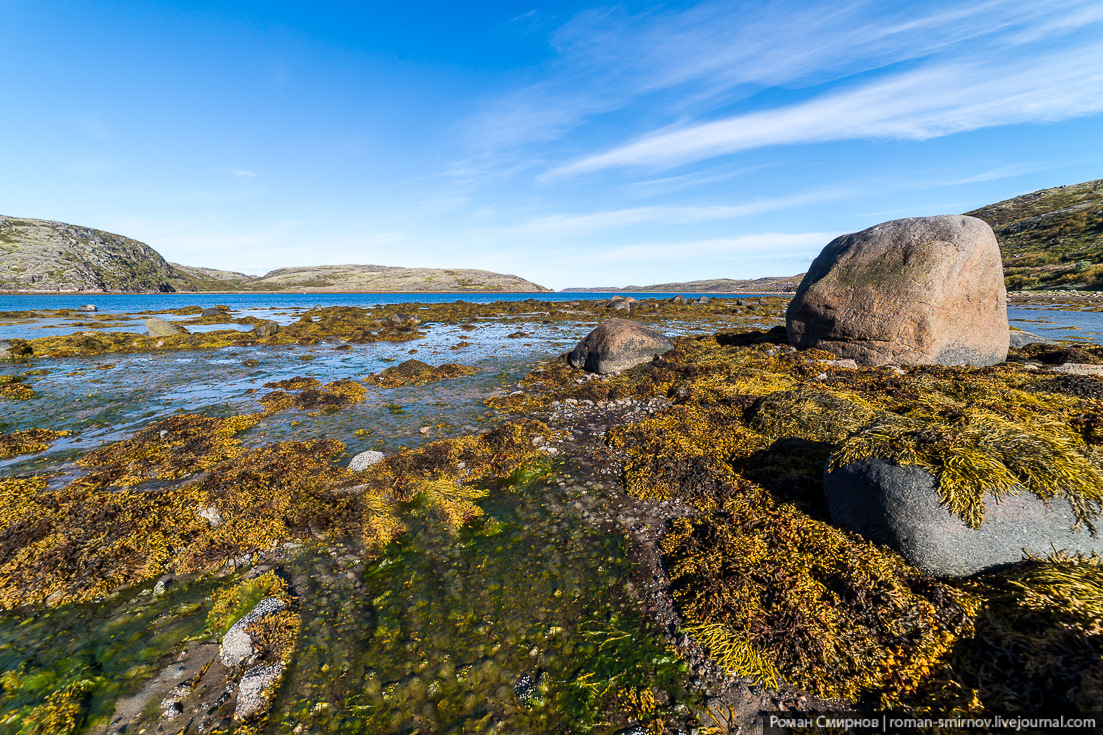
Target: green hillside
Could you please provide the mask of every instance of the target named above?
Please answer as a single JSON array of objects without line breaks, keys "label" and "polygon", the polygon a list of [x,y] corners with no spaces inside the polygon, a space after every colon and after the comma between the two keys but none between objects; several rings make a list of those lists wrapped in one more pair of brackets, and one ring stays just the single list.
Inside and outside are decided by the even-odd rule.
[{"label": "green hillside", "polygon": [[985,220],[993,227],[1000,245],[1008,288],[1014,290],[1075,289],[1103,289],[1103,179],[1083,183],[1040,190],[965,213]]}]

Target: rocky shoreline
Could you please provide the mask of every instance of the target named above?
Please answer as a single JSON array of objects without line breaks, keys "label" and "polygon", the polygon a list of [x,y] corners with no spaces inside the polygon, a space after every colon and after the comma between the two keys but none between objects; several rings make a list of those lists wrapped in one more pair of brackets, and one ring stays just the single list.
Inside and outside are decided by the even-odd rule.
[{"label": "rocky shoreline", "polygon": [[[303,310],[299,320],[264,337],[248,332],[239,347],[367,349],[376,341],[413,342],[438,325],[498,325],[519,335],[531,323],[594,325],[614,315],[660,331],[668,324],[696,325],[658,358],[602,376],[571,365],[566,354],[534,366],[520,383],[503,385],[486,402],[501,418],[496,428],[455,435],[347,468],[336,432],[329,440],[242,443],[260,416],[179,414],[79,457],[66,469],[4,477],[0,572],[3,634],[10,643],[0,713],[8,722],[52,718],[73,732],[292,731],[297,727],[362,732],[442,732],[468,723],[489,732],[752,732],[759,713],[942,709],[965,713],[1044,707],[1097,709],[1102,678],[1096,593],[1103,579],[1097,560],[1054,557],[954,581],[919,572],[888,549],[835,528],[823,500],[823,466],[845,443],[864,436],[857,419],[881,411],[921,424],[922,445],[944,451],[931,470],[958,456],[968,417],[981,410],[1032,432],[1058,423],[1074,433],[1066,450],[1094,459],[1103,441],[1103,379],[1058,370],[1067,364],[1103,366],[1103,347],[1027,344],[993,367],[859,366],[818,350],[794,350],[778,327],[787,299],[767,298],[694,301],[529,302]],[[307,378],[272,382],[260,400],[264,416],[341,415],[371,392],[456,378],[464,371],[411,361],[372,375],[328,383]],[[132,352],[155,359],[224,345],[217,333],[133,340],[81,334],[32,340],[12,368],[8,401],[35,401],[34,362]],[[123,647],[119,664],[86,652],[77,635],[65,639],[83,664],[46,676],[50,635],[69,635],[80,618],[90,647],[121,631],[161,636],[145,653]],[[230,667],[216,661],[230,629],[266,599],[287,599],[238,629],[265,643]],[[13,452],[38,452],[61,434],[4,435]],[[445,628],[460,642],[434,643]]]}]

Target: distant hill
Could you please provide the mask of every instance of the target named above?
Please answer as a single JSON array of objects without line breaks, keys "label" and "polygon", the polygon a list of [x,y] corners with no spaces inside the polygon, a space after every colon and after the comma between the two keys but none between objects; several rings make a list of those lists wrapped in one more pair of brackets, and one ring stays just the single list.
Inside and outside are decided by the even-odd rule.
[{"label": "distant hill", "polygon": [[562,289],[561,292],[587,291],[596,292],[660,292],[673,293],[677,292],[698,293],[761,293],[774,292],[783,293],[795,291],[805,274],[801,273],[794,276],[782,277],[766,277],[750,280],[736,280],[722,278],[683,282],[656,284],[645,286],[632,285],[621,287],[575,287]]},{"label": "distant hill", "polygon": [[231,291],[483,291],[538,292],[550,290],[516,276],[471,269],[437,269],[363,265],[323,266],[278,269],[258,278],[235,272],[170,263],[148,245],[124,236],[60,222],[0,216],[0,290],[32,292],[114,292],[125,293]]},{"label": "distant hill", "polygon": [[447,269],[407,268],[373,265],[337,265],[278,269],[258,278],[250,279],[246,285],[248,290],[395,291],[498,291],[537,292],[550,290],[516,276],[472,269]]},{"label": "distant hill", "polygon": [[1077,184],[1040,190],[980,208],[965,214],[983,219],[993,227],[1000,245],[1005,271],[1005,280],[1009,289],[1103,289],[1103,179]]},{"label": "distant hill", "polygon": [[0,216],[0,289],[58,291],[169,292],[195,289],[196,284],[188,275],[180,272],[144,243],[122,236],[93,229],[58,222]]}]

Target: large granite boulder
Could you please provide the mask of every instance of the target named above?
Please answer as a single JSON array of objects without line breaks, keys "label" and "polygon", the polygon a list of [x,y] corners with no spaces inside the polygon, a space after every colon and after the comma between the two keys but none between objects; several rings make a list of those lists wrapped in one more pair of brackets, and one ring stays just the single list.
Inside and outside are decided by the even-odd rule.
[{"label": "large granite boulder", "polygon": [[185,328],[162,319],[151,317],[144,320],[145,326],[150,337],[169,337],[182,334],[186,334],[189,332]]},{"label": "large granite boulder", "polygon": [[603,374],[617,372],[651,360],[673,348],[673,344],[662,334],[631,321],[613,317],[601,324],[579,342],[569,356],[569,362],[573,367],[583,369],[589,372]]},{"label": "large granite boulder", "polygon": [[985,520],[979,529],[969,528],[960,518],[940,503],[935,478],[920,466],[900,466],[884,459],[869,459],[824,473],[824,493],[833,523],[899,551],[910,564],[933,575],[947,577],[964,576],[1018,562],[1028,553],[1045,557],[1060,549],[1075,553],[1103,552],[1103,538],[1094,535],[1085,523],[1077,527],[1076,515],[1068,501],[1060,497],[1046,501],[1027,491],[997,500],[985,494]]},{"label": "large granite boulder", "polygon": [[814,261],[787,308],[786,323],[790,344],[799,348],[819,348],[865,364],[897,364],[990,365],[1005,361],[1010,338],[1000,252],[991,227],[979,218],[949,215],[891,221],[831,241]]}]

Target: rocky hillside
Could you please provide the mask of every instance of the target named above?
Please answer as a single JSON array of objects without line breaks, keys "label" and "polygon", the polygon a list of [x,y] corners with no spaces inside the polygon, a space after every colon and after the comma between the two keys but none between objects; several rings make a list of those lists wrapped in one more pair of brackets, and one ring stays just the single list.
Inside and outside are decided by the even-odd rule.
[{"label": "rocky hillside", "polygon": [[119,235],[59,222],[0,216],[0,291],[120,292],[135,293],[189,291],[494,291],[537,292],[549,290],[516,276],[479,270],[410,268],[368,265],[325,266],[278,269],[258,278],[235,272],[169,263],[161,255],[144,243]]},{"label": "rocky hillside", "polygon": [[1062,288],[1103,289],[1103,179],[1083,183],[1040,190],[965,213],[983,219],[993,227],[1001,248],[1008,288],[1017,290]]},{"label": "rocky hillside", "polygon": [[196,285],[192,279],[167,262],[149,246],[126,237],[93,229],[58,222],[0,216],[0,289],[9,290],[149,292],[171,292],[179,290],[195,290]]},{"label": "rocky hillside", "polygon": [[258,278],[250,279],[244,286],[248,290],[363,291],[492,291],[537,292],[550,290],[516,276],[471,269],[446,269],[408,268],[371,265],[337,265],[278,269]]}]

